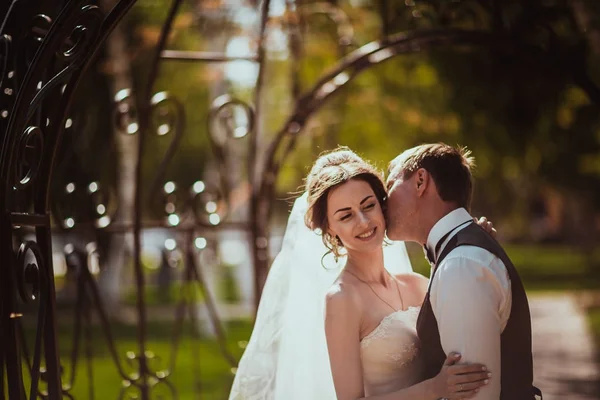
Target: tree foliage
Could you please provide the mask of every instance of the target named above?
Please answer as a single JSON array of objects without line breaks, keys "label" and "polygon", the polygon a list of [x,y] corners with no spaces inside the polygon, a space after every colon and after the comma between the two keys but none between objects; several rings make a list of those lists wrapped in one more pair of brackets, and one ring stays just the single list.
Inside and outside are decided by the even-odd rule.
[{"label": "tree foliage", "polygon": [[[307,124],[292,156],[287,159],[278,180],[278,197],[285,198],[301,186],[303,177],[318,153],[340,144],[349,146],[385,169],[387,162],[404,149],[420,143],[442,141],[471,148],[477,158],[475,211],[510,225],[509,233],[526,238],[532,211],[541,200],[547,209],[558,203],[560,221],[585,221],[574,214],[597,213],[600,202],[600,87],[599,5],[595,1],[535,0],[526,1],[479,1],[421,0],[380,3],[363,0],[334,1],[346,15],[354,30],[353,43],[338,43],[338,27],[324,13],[308,13],[317,3],[297,0],[293,9],[272,16],[268,26],[266,71],[260,128],[264,146],[282,126],[294,106],[294,84],[304,93],[344,55],[389,33],[429,29],[463,29],[488,32],[498,37],[498,43],[481,46],[450,46],[425,49],[390,59],[366,71],[339,91]],[[154,91],[166,90],[185,105],[186,132],[165,178],[187,186],[204,175],[212,157],[207,128],[209,106],[217,95],[227,92],[252,102],[255,87],[239,84],[225,72],[225,64],[187,63],[164,60]],[[224,51],[234,38],[249,37],[252,51],[256,50],[260,5],[243,1],[238,8],[224,1],[187,3],[176,18],[168,45],[170,49]],[[129,38],[136,94],[146,85],[150,62],[170,1],[140,2],[124,22]],[[172,136],[157,136],[152,130],[144,156],[144,182],[151,180]],[[87,120],[101,122],[84,134],[109,139],[105,106],[86,108]],[[87,92],[106,93],[106,83],[97,77],[110,74],[110,68],[100,60],[85,87]],[[83,170],[102,171],[107,165],[108,152],[92,153],[78,162]],[[291,36],[295,20],[300,20],[300,59],[292,59]],[[381,20],[381,4],[389,5]],[[86,95],[87,104],[98,100]]]}]

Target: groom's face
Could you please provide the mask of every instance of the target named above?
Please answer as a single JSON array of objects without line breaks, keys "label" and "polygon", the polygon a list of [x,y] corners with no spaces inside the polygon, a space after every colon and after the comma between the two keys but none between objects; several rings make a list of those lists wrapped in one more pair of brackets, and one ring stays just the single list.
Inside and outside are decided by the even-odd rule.
[{"label": "groom's face", "polygon": [[386,182],[388,193],[386,220],[387,226],[387,236],[392,240],[415,240],[412,236],[413,227],[416,223],[416,217],[418,214],[418,198],[416,180],[416,173],[406,180],[404,177],[404,171],[402,167],[402,163],[395,159],[390,165],[390,173]]}]

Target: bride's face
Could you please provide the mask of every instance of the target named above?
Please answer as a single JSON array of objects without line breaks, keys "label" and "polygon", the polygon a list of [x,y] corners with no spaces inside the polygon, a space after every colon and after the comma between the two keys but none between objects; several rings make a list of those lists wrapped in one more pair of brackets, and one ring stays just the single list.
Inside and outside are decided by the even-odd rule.
[{"label": "bride's face", "polygon": [[327,208],[327,215],[329,226],[329,231],[334,237],[338,235],[347,251],[370,252],[382,247],[385,233],[385,220],[381,207],[371,186],[363,180],[353,179],[331,190],[328,195]]}]

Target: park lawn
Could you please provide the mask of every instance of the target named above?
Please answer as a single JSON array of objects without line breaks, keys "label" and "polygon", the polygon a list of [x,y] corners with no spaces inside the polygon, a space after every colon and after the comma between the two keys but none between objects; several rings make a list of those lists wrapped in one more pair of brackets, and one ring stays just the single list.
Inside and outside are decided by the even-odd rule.
[{"label": "park lawn", "polygon": [[[596,251],[591,256],[587,256],[576,248],[562,245],[547,246],[533,245],[509,244],[503,246],[519,272],[525,287],[529,291],[550,291],[561,290],[594,289],[600,288],[600,251]],[[412,243],[407,246],[414,270],[426,276],[430,276],[430,266],[425,259],[421,247]]]},{"label": "park lawn", "polygon": [[[592,257],[586,257],[575,249],[565,246],[546,247],[522,245],[507,245],[506,249],[520,273],[528,291],[600,288],[600,280],[593,266],[600,270],[600,252],[596,252]],[[213,400],[226,399],[233,377],[230,366],[226,363],[215,340],[205,337],[192,342],[189,326],[184,329],[185,335],[180,344],[175,368],[167,379],[176,389],[178,399],[208,399]],[[98,325],[94,325],[91,333],[93,354],[92,375],[94,399],[117,399],[123,384],[111,357],[102,332]],[[159,371],[168,367],[171,351],[173,324],[168,322],[149,322],[147,349],[160,357],[150,363],[152,370]],[[73,344],[73,322],[64,313],[59,322],[59,345],[64,369],[63,382],[67,384],[71,375],[70,355]],[[228,347],[237,360],[243,352],[237,342],[249,340],[252,325],[252,321],[232,321],[226,324]],[[122,360],[128,351],[137,352],[136,326],[111,324],[117,345],[118,353]],[[84,342],[80,348],[80,359],[76,372],[76,380],[71,393],[75,399],[90,399]],[[430,268],[419,246],[410,243],[408,248],[415,271],[428,276]],[[158,298],[157,291],[149,285],[147,294],[148,316],[152,315],[154,305],[174,305],[172,301]],[[590,323],[600,345],[600,309],[592,309],[589,314]],[[168,386],[159,383],[154,391],[155,395],[168,392]],[[126,373],[132,373],[135,369],[122,362]],[[135,295],[125,298],[125,303],[134,303]],[[174,398],[167,394],[164,398]]]},{"label": "park lawn", "polygon": [[[221,354],[216,341],[205,337],[195,341],[191,341],[190,326],[184,328],[185,335],[180,343],[174,369],[166,380],[178,391],[176,396],[169,395],[169,387],[164,384],[157,384],[152,393],[153,398],[177,398],[181,400],[202,399],[218,400],[227,398],[233,377],[230,367]],[[123,386],[122,381],[99,326],[93,326],[92,331],[92,379],[94,399],[118,399]],[[148,326],[148,338],[147,349],[158,357],[150,362],[151,369],[155,371],[165,370],[168,366],[172,351],[172,327],[167,323],[157,323],[151,322]],[[112,324],[112,331],[116,340],[116,346],[125,374],[134,373],[125,356],[128,351],[138,352],[135,326]],[[248,340],[252,325],[251,321],[232,321],[227,324],[227,347],[238,361],[243,351],[237,342]],[[80,344],[80,357],[77,365],[74,385],[70,392],[75,399],[91,399],[84,343]],[[71,369],[70,353],[73,346],[72,326],[62,324],[59,328],[59,343],[63,368],[63,386],[70,381]],[[29,388],[28,375],[24,373],[26,388]],[[125,393],[140,394],[133,390]]]},{"label": "park lawn", "polygon": [[597,352],[600,359],[600,307],[594,307],[587,310],[587,316],[588,322],[595,340]]}]

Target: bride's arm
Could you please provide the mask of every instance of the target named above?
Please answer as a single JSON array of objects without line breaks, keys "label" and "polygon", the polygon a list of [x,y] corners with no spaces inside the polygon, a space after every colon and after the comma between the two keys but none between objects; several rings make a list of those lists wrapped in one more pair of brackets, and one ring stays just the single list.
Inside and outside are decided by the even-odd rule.
[{"label": "bride's arm", "polygon": [[371,400],[403,400],[414,399],[418,400],[441,399],[469,399],[475,396],[478,392],[480,387],[486,385],[490,375],[485,370],[483,366],[471,364],[467,365],[454,365],[460,360],[460,356],[456,353],[451,353],[447,358],[445,363],[440,372],[437,376],[404,389],[386,394],[360,398]]},{"label": "bride's arm", "polygon": [[343,287],[343,283],[338,282],[326,296],[326,302],[325,325],[327,344],[331,368],[336,394],[338,400],[354,400],[364,397],[364,392],[360,351],[360,318],[361,313],[360,304],[355,293]]},{"label": "bride's arm", "polygon": [[[360,342],[361,304],[356,294],[351,290],[344,290],[340,283],[328,293],[326,300],[325,328],[330,361],[337,400],[349,400],[366,399],[364,390],[360,352]],[[452,354],[440,373],[435,377],[398,391],[387,394],[367,397],[371,400],[434,400],[445,397],[450,399],[459,398],[467,399],[476,394],[475,389],[480,387],[484,384],[483,380],[488,378],[481,365],[451,365],[460,359]],[[456,393],[460,383],[465,391]]]}]

